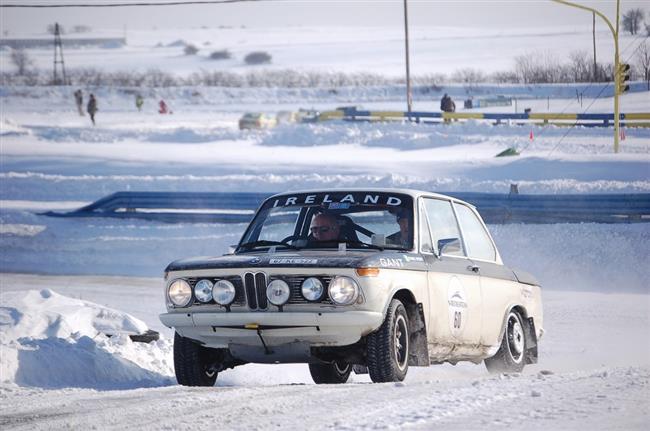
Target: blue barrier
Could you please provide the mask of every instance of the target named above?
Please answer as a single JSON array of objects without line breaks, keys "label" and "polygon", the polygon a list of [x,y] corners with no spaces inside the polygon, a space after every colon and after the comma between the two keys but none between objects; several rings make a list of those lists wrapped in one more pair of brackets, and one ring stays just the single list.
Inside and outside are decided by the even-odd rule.
[{"label": "blue barrier", "polygon": [[[470,112],[430,112],[414,111],[410,112],[392,111],[380,111],[360,110],[355,107],[343,107],[336,110],[323,112],[320,117],[321,121],[330,120],[363,121],[407,120],[418,122],[432,122],[436,123],[470,119],[494,121],[498,124],[502,122],[511,120],[523,122],[569,126],[574,124],[589,127],[608,127],[614,124],[614,113],[608,113],[492,113]],[[650,113],[619,113],[621,127],[650,127]]]},{"label": "blue barrier", "polygon": [[[539,224],[552,223],[579,223],[583,222],[604,223],[633,223],[650,221],[650,193],[638,194],[546,195],[493,194],[485,193],[451,192],[447,194],[475,205],[487,224],[527,223]],[[272,194],[265,193],[173,192],[118,192],[72,212],[64,213],[47,212],[42,215],[58,217],[96,217],[135,218],[174,223],[186,222],[197,223],[248,223],[263,200]]]}]

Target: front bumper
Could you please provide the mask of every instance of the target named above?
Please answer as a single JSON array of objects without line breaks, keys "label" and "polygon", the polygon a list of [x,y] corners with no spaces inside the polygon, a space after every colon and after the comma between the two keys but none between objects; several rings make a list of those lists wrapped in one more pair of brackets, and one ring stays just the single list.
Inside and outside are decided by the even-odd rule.
[{"label": "front bumper", "polygon": [[327,346],[343,346],[355,343],[362,337],[376,330],[383,323],[383,314],[379,312],[363,311],[345,311],[339,312],[206,312],[197,313],[179,312],[160,314],[160,320],[166,326],[175,329],[181,336],[199,341],[208,347],[219,348],[229,348],[231,344],[257,346],[261,346],[261,337],[268,346],[278,346],[295,342],[306,343],[312,347]]}]

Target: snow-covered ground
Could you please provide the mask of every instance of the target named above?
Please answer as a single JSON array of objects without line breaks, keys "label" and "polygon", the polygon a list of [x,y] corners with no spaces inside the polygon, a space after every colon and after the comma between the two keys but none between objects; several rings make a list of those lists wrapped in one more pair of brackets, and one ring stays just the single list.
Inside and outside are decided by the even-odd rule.
[{"label": "snow-covered ground", "polygon": [[[650,420],[650,229],[646,223],[627,225],[575,224],[489,226],[505,262],[535,274],[543,284],[546,333],[540,344],[540,362],[520,375],[490,377],[482,365],[460,364],[411,369],[404,384],[370,385],[367,376],[354,376],[350,385],[314,386],[304,365],[248,365],[221,373],[216,388],[189,389],[174,385],[171,334],[156,317],[164,310],[161,273],[168,261],[192,255],[220,254],[239,239],[245,225],[171,224],[134,220],[48,218],[37,213],[49,210],[67,211],[117,191],[239,191],[276,192],[306,188],[366,186],[409,187],[437,191],[476,191],[506,193],[511,183],[519,184],[520,193],[648,193],[650,189],[650,130],[626,128],[619,155],[613,153],[612,128],[495,126],[477,121],[445,125],[333,122],[285,125],[265,131],[238,131],[236,122],[243,112],[360,105],[373,109],[404,110],[403,89],[395,87],[345,88],[334,94],[323,89],[258,89],[188,88],[144,89],[144,112],[135,110],[132,88],[84,88],[98,95],[97,127],[75,112],[71,88],[2,87],[0,91],[0,422],[2,429],[57,429],[62,428],[137,429],[373,429],[396,428],[431,429],[643,429]],[[274,51],[274,67],[331,67],[327,70],[372,70],[389,75],[399,73],[381,54],[402,45],[396,33],[390,44],[385,33],[371,51],[375,34],[360,38],[359,50],[348,57],[333,55],[351,34],[313,30],[290,37],[291,29],[260,46],[261,35],[235,28],[224,49],[241,39],[241,53],[256,46]],[[166,44],[180,38],[197,43],[210,38],[199,31],[176,35],[150,33],[130,36],[127,49],[75,50],[69,62],[105,64],[118,70],[156,65],[182,74],[206,59],[181,57],[179,48],[152,48],[159,41]],[[596,98],[598,86],[578,86],[585,96],[581,105],[572,86],[476,88],[476,94],[517,94],[519,111],[530,106],[534,112],[613,112],[611,97]],[[499,46],[480,57],[487,69],[499,70],[498,53],[525,46],[519,39],[491,33],[485,37]],[[650,92],[626,93],[620,101],[624,112],[650,112]],[[563,54],[562,34],[528,32],[521,36],[535,46],[554,44]],[[462,44],[448,52],[470,59],[469,49],[482,49],[473,33],[463,39],[451,31],[451,42]],[[131,342],[126,334],[147,328],[161,331],[162,339],[149,345]],[[418,94],[414,109],[438,111],[438,96]],[[463,85],[448,87],[457,102],[470,94]],[[496,159],[494,155],[514,145],[522,156]],[[422,36],[413,43],[429,43],[428,50],[443,43],[439,37]],[[174,115],[156,114],[160,97],[172,107]],[[317,40],[323,63],[309,57]],[[133,40],[143,47],[134,52]]]}]

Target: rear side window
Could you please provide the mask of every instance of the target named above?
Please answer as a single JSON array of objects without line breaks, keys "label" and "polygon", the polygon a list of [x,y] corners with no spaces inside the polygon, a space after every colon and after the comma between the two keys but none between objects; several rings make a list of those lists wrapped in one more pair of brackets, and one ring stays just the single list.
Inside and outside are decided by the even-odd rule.
[{"label": "rear side window", "polygon": [[440,254],[440,247],[444,244],[450,242],[455,239],[454,246],[447,249],[444,254],[458,256],[465,256],[460,239],[460,234],[454,213],[451,206],[451,202],[442,200],[425,198],[424,204],[428,217],[431,231],[431,235],[436,253]]},{"label": "rear side window", "polygon": [[459,204],[454,204],[459,218],[459,221],[463,231],[465,243],[469,257],[483,260],[492,261],[496,261],[496,251],[482,223],[473,211],[467,206]]}]

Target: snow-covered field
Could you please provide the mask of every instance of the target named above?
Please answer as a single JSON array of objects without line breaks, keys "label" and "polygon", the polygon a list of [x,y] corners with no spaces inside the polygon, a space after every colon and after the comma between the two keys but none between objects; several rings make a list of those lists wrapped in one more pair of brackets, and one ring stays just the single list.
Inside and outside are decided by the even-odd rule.
[{"label": "snow-covered field", "polygon": [[[650,130],[628,128],[619,154],[614,154],[611,128],[570,128],[505,125],[494,126],[476,121],[446,125],[333,122],[283,125],[266,131],[238,131],[237,120],[246,111],[274,112],[302,107],[328,109],[348,103],[374,109],[403,110],[403,91],[395,88],[343,88],[336,95],[320,89],[240,89],[200,88],[146,89],[143,113],[134,109],[133,89],[87,88],[98,96],[97,127],[75,112],[71,88],[2,88],[0,92],[0,422],[2,429],[96,428],[101,429],[374,429],[397,428],[428,429],[644,429],[650,419],[650,230],[649,225],[489,225],[505,262],[535,274],[543,283],[546,333],[540,344],[540,364],[528,367],[522,375],[489,376],[483,366],[467,364],[412,368],[404,384],[371,385],[364,375],[343,386],[314,386],[305,365],[247,365],[221,374],[216,388],[192,389],[174,385],[171,334],[156,318],[164,309],[161,273],[168,261],[192,255],[220,254],[239,239],[245,225],[170,224],[133,220],[48,218],[37,213],[49,210],[67,211],[117,191],[237,191],[276,192],[306,188],[366,186],[408,187],[437,191],[478,191],[504,193],[516,182],[521,193],[650,193]],[[70,55],[71,62],[94,59],[120,70],[127,63],[137,69],[153,63],[184,73],[203,60],[151,55],[153,39],[165,44],[180,38],[201,42],[207,35],[141,35],[142,50],[135,55],[129,50],[78,50]],[[581,106],[570,86],[532,88],[518,108],[531,107],[534,112],[612,112],[612,98],[588,99],[599,92],[591,87]],[[328,33],[316,29],[299,45],[290,28],[283,36],[268,37],[268,50],[277,45],[278,66],[312,64],[309,56],[299,57]],[[331,51],[345,37],[340,35],[322,45],[324,63],[337,70],[368,70],[352,63],[360,56],[337,57]],[[650,92],[624,94],[621,101],[623,112],[650,112]],[[131,342],[127,335],[147,327],[160,331],[163,339],[149,345]],[[392,45],[386,42],[366,57],[373,70],[390,74],[398,73],[378,56]],[[514,43],[511,37],[489,35],[491,42],[504,45],[482,61],[497,71],[498,55]],[[558,35],[528,32],[535,45],[560,44]],[[414,99],[417,110],[437,110],[438,100],[421,94]],[[520,157],[495,159],[493,155],[513,145],[521,151]],[[255,41],[242,43],[242,50],[258,47],[261,36],[238,30]],[[172,107],[174,115],[156,114],[160,97]],[[467,89],[459,85],[449,90],[458,99],[467,95]],[[457,48],[449,51],[468,59],[468,52]],[[483,88],[484,92],[525,90]]]}]

